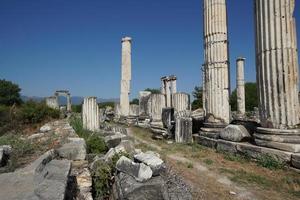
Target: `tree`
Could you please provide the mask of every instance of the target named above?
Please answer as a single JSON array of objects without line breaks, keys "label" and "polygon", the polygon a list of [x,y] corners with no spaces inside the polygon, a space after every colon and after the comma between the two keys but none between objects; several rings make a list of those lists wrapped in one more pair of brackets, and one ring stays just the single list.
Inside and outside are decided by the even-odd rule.
[{"label": "tree", "polygon": [[152,93],[153,94],[160,94],[161,93],[160,89],[152,88],[147,88],[143,91],[148,91]]},{"label": "tree", "polygon": [[139,99],[135,98],[130,102],[130,104],[134,104],[139,105]]},{"label": "tree", "polygon": [[192,94],[194,98],[194,101],[192,103],[192,110],[195,110],[203,107],[203,88],[198,86],[197,85],[194,89],[194,92],[193,90]]},{"label": "tree", "polygon": [[[257,89],[257,85],[256,83],[248,82],[246,83],[245,84],[245,103],[246,111],[253,111],[254,109],[254,107],[258,107]],[[231,110],[236,111],[237,109],[237,93],[236,88],[232,93],[230,97]]]},{"label": "tree", "polygon": [[11,82],[12,81],[7,81],[4,79],[2,80],[0,80],[0,104],[8,106],[10,106],[14,104],[21,104],[22,102],[20,95],[20,92],[21,90],[18,85]]}]

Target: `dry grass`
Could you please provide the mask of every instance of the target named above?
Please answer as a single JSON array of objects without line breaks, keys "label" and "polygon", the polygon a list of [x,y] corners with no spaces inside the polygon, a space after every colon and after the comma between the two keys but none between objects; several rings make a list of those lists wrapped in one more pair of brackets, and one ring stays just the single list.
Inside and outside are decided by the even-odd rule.
[{"label": "dry grass", "polygon": [[[135,127],[131,128],[132,134],[142,142],[137,145],[137,148],[141,148],[143,151],[150,150],[158,151],[172,168],[184,177],[184,178],[191,186],[195,188],[195,193],[194,197],[197,199],[236,199],[228,193],[232,188],[218,182],[216,177],[220,177],[224,176],[237,185],[243,187],[258,199],[300,199],[300,174],[290,170],[286,169],[271,170],[260,166],[256,163],[251,161],[246,157],[234,156],[228,154],[218,153],[214,150],[195,144],[169,144],[164,141],[159,141],[151,139],[151,132],[147,130]],[[176,160],[170,158],[171,155],[176,155],[189,160],[189,162],[184,162]],[[207,166],[208,172],[199,173],[197,170],[197,165]],[[152,148],[159,145],[160,149]],[[199,188],[203,189],[199,194]],[[211,176],[208,175],[210,172]]]}]

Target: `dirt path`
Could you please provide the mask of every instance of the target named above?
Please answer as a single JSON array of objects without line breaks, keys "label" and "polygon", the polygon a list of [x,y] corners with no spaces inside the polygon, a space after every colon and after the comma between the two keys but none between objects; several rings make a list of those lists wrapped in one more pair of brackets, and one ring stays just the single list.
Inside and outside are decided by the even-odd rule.
[{"label": "dirt path", "polygon": [[[289,190],[277,191],[272,184],[267,176],[273,177],[274,176],[285,176],[285,172],[282,170],[276,172],[257,166],[254,162],[232,161],[224,160],[223,155],[215,152],[213,150],[198,146],[194,147],[187,145],[169,144],[163,141],[159,141],[151,139],[151,134],[147,130],[134,127],[135,128],[128,128],[127,131],[128,135],[131,136],[137,148],[140,148],[144,150],[154,150],[160,153],[166,161],[168,165],[177,173],[181,175],[185,181],[189,184],[192,189],[194,199],[206,199],[210,200],[221,199],[234,199],[243,200],[268,199],[272,200],[291,199],[297,199],[300,197],[291,195]],[[294,174],[286,173],[288,175],[294,176]],[[300,182],[300,175],[298,174],[298,179]],[[281,184],[274,182],[274,185]]]}]

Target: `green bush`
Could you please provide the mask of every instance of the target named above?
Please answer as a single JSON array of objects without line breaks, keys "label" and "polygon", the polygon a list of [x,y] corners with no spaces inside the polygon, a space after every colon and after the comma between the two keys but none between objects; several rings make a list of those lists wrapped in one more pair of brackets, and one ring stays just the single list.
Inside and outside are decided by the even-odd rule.
[{"label": "green bush", "polygon": [[39,123],[46,119],[53,118],[59,118],[59,111],[54,109],[50,108],[43,103],[39,103],[32,101],[28,101],[21,106],[18,116],[20,120],[24,123],[28,124],[28,123],[32,124],[33,123]]},{"label": "green bush", "polygon": [[82,111],[82,105],[72,105],[72,112],[79,113],[83,112]]},{"label": "green bush", "polygon": [[87,148],[88,153],[98,154],[105,153],[108,149],[105,142],[101,137],[96,135],[90,131],[87,130],[83,128],[82,119],[74,116],[72,118],[71,116],[70,123],[71,125],[79,137],[83,138],[86,142]]},{"label": "green bush", "polygon": [[0,78],[0,104],[10,106],[16,104],[18,105],[22,103],[21,97],[20,96],[20,92],[21,90],[18,85],[11,82],[12,81],[6,81],[5,79],[1,80]]},{"label": "green bush", "polygon": [[120,153],[115,154],[110,162],[106,163],[107,162],[100,162],[102,161],[97,162],[92,172],[93,188],[93,194],[96,200],[97,199],[105,199],[109,197],[112,181],[112,177],[115,172],[115,170],[116,162],[123,156],[130,158],[129,154],[124,152],[120,152]]},{"label": "green bush", "polygon": [[267,155],[260,156],[257,160],[257,164],[260,166],[273,170],[283,169],[285,167],[285,163],[283,162],[281,162],[273,157],[273,156],[266,154]]},{"label": "green bush", "polygon": [[107,152],[108,149],[104,140],[100,137],[96,135],[92,135],[86,140],[87,148],[88,153],[97,154],[99,154]]}]

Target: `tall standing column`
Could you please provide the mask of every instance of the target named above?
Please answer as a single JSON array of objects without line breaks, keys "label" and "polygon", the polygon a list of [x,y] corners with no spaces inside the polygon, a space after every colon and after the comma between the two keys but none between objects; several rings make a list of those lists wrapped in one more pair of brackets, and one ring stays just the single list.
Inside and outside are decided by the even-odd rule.
[{"label": "tall standing column", "polygon": [[241,57],[237,59],[236,64],[236,76],[237,76],[236,80],[237,88],[237,111],[238,117],[244,117],[245,113],[245,87],[244,72],[244,68],[245,58],[241,58]]},{"label": "tall standing column", "polygon": [[298,93],[298,64],[295,20],[293,15],[295,4],[295,0],[255,0],[256,40],[256,54],[257,76],[259,99],[260,118],[263,127],[268,128],[282,129],[295,128],[299,122],[299,116],[298,112],[299,108]]},{"label": "tall standing column", "polygon": [[204,0],[204,20],[205,62],[204,66],[205,70],[205,90],[205,98],[206,124],[223,124],[225,125],[229,123],[230,119],[229,95],[230,93],[229,70],[228,40],[227,25],[227,21],[226,0]]},{"label": "tall standing column", "polygon": [[120,104],[120,111],[122,116],[128,116],[129,114],[129,96],[130,92],[131,72],[131,39],[130,37],[126,37],[122,39],[122,62],[121,71],[122,69],[121,76],[121,85]]},{"label": "tall standing column", "polygon": [[295,5],[295,0],[255,0],[256,43],[256,58],[257,76],[259,103],[260,119],[262,127],[257,128],[257,132],[254,136],[257,145],[293,152],[300,152],[300,129],[298,129],[299,120],[298,81],[298,61],[296,37],[296,31],[295,20],[293,16]]}]

